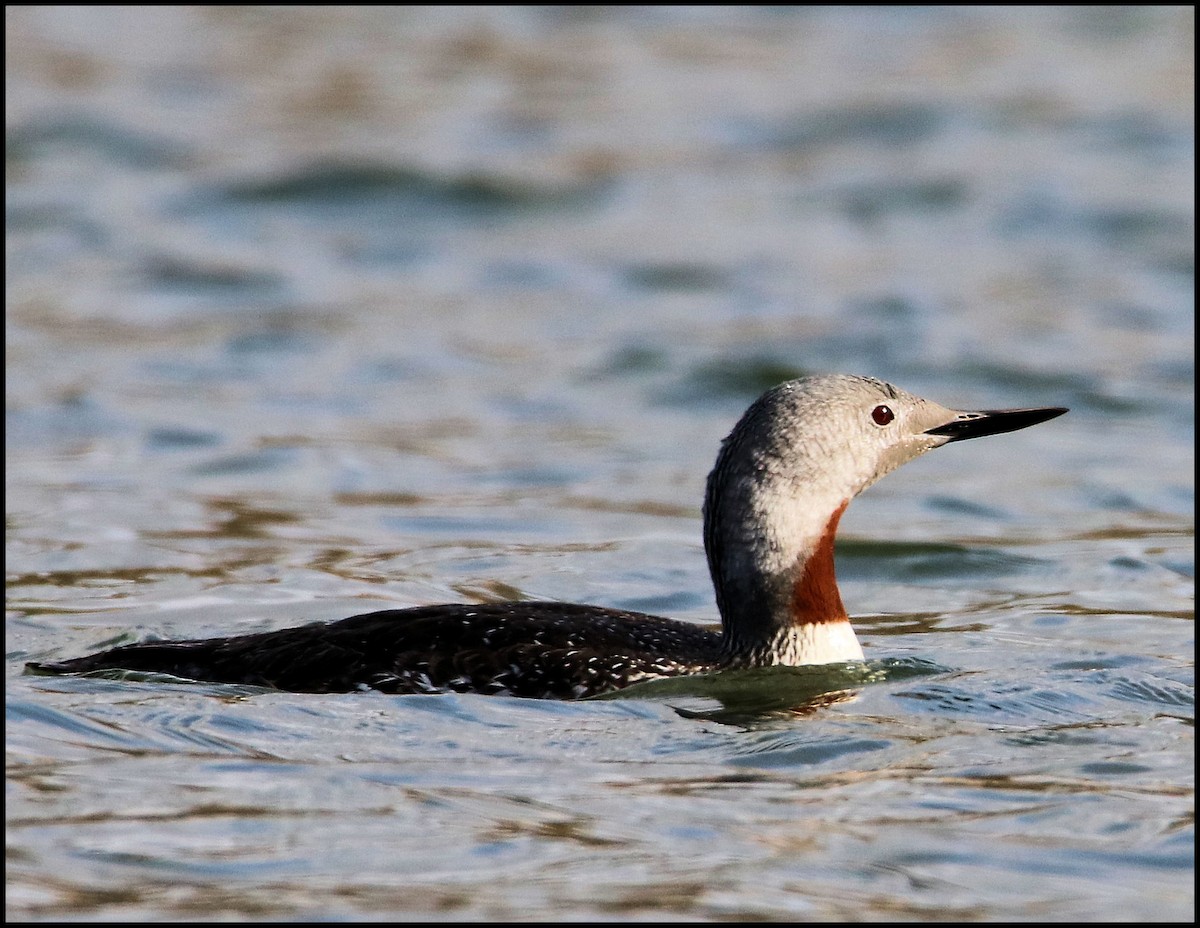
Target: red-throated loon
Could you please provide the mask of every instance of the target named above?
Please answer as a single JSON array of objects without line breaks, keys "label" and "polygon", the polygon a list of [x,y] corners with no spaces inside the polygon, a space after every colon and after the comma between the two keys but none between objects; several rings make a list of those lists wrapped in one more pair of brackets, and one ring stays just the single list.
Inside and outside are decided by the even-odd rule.
[{"label": "red-throated loon", "polygon": [[120,670],[160,672],[194,680],[262,685],[290,691],[321,693],[371,689],[389,693],[468,692],[565,699],[597,695],[650,679],[738,668],[860,661],[865,658],[840,598],[834,571],[834,538],[839,519],[853,497],[898,466],[946,443],[1021,429],[1066,413],[1062,407],[963,412],[951,410],[870,377],[827,375],[789,381],[772,388],[751,405],[723,443],[707,484],[704,506],[704,543],[722,623],[721,633],[679,620],[595,606],[539,601],[435,605],[379,611],[332,622],[231,637],[132,644],[72,660],[29,664],[38,673]]}]

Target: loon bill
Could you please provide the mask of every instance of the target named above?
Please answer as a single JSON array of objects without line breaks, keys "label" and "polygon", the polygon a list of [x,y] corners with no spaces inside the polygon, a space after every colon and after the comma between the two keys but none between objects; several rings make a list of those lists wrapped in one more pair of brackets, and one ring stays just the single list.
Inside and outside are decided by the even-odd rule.
[{"label": "loon bill", "polygon": [[338,621],[230,637],[131,644],[76,659],[28,664],[35,673],[66,673],[111,670],[159,672],[199,681],[263,685],[294,692],[327,693],[368,689],[391,693],[469,692],[539,698],[580,698],[613,691],[645,680],[737,668],[861,661],[864,655],[840,598],[834,570],[834,539],[840,517],[853,497],[898,466],[947,443],[1026,428],[1067,413],[1064,407],[978,411],[954,411],[870,377],[827,375],[787,381],[756,399],[723,442],[707,484],[703,510],[705,548],[722,624],[719,632],[689,622],[590,605],[536,601],[435,605],[371,612]]}]

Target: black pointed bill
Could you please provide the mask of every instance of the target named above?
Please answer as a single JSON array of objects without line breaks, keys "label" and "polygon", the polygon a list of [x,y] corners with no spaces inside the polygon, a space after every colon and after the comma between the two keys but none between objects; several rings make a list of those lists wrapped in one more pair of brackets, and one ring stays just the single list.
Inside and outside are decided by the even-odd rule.
[{"label": "black pointed bill", "polygon": [[1046,407],[1040,408],[976,411],[960,413],[957,418],[943,425],[927,430],[925,434],[947,436],[949,441],[963,440],[1019,430],[1057,417],[1067,412],[1067,407]]}]

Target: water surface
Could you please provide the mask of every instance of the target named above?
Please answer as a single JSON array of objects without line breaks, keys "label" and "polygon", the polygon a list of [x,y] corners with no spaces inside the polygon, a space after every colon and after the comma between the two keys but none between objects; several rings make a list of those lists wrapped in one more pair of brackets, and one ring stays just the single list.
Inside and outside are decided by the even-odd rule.
[{"label": "water surface", "polygon": [[[1191,920],[1194,915],[1194,220],[1193,15],[1189,8],[955,9],[91,9],[26,7],[7,10],[6,458],[7,916],[22,919],[338,919]],[[947,447],[891,475],[847,510],[836,556],[843,594],[870,659],[865,668],[791,670],[640,687],[615,699],[565,703],[464,696],[309,695],[142,679],[25,676],[24,661],[70,657],[126,641],[248,632],[420,603],[551,597],[716,621],[701,541],[700,498],[720,440],[757,392],[787,377],[834,371],[872,374],[957,408],[1069,405],[1070,415],[1024,432]]]}]

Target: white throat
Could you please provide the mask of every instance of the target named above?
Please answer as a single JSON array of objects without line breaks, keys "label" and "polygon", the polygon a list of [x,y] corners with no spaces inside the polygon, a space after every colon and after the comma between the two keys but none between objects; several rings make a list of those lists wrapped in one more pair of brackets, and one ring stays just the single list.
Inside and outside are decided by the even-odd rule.
[{"label": "white throat", "polygon": [[753,663],[760,666],[772,666],[776,665],[797,666],[859,661],[864,661],[864,653],[850,622],[844,620],[791,626],[782,630],[768,648],[756,655]]}]

